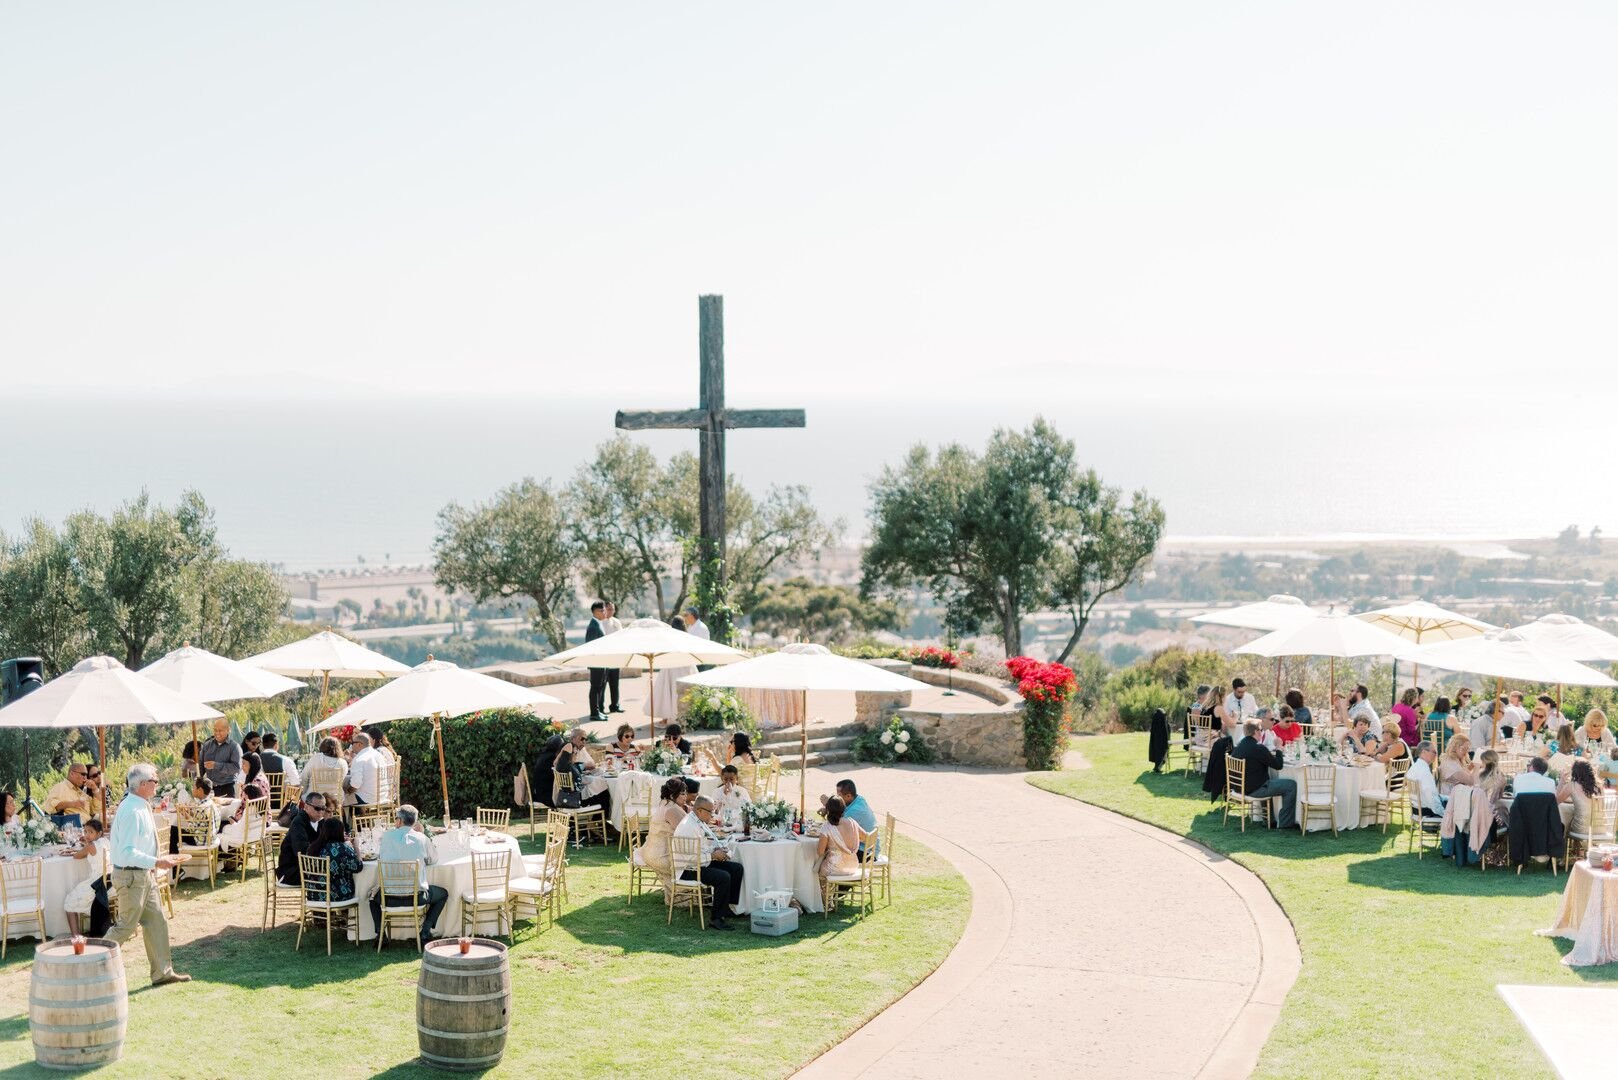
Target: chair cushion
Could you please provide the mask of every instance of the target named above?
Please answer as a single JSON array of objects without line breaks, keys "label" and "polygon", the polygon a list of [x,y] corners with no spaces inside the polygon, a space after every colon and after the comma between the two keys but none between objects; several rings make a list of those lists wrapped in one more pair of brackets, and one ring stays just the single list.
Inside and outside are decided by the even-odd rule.
[{"label": "chair cushion", "polygon": [[3,909],[0,909],[5,915],[13,917],[33,913],[43,913],[42,900],[38,898],[20,897],[8,900]]},{"label": "chair cushion", "polygon": [[347,900],[325,901],[307,899],[304,904],[310,909],[333,910],[357,906],[358,902],[357,898],[352,898]]},{"label": "chair cushion", "polygon": [[1298,801],[1304,804],[1313,807],[1324,807],[1334,805],[1334,798],[1330,795],[1311,795]]},{"label": "chair cushion", "polygon": [[535,877],[521,877],[508,882],[508,891],[512,893],[541,896],[546,895],[551,891],[552,883]]},{"label": "chair cushion", "polygon": [[842,873],[830,874],[825,877],[827,881],[838,883],[852,883],[859,882],[865,879],[866,875],[859,872],[852,872],[850,873]]},{"label": "chair cushion", "polygon": [[1389,801],[1392,797],[1388,791],[1379,789],[1369,789],[1361,791],[1360,796],[1361,800],[1382,801]]},{"label": "chair cushion", "polygon": [[496,904],[503,903],[507,898],[506,893],[499,891],[487,891],[482,893],[463,893],[462,898],[463,904],[473,903],[480,904]]}]

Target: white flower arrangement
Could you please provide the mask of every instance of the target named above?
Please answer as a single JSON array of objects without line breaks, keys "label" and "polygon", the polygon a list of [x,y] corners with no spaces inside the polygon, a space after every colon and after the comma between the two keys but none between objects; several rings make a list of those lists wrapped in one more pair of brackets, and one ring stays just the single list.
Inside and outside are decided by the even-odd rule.
[{"label": "white flower arrangement", "polygon": [[681,775],[685,762],[683,756],[676,751],[667,749],[661,742],[656,742],[639,756],[640,771],[668,777]]},{"label": "white flower arrangement", "polygon": [[894,749],[896,754],[903,754],[907,752],[908,748],[908,740],[901,740],[895,745]]},{"label": "white flower arrangement", "polygon": [[765,796],[761,800],[743,805],[743,813],[746,820],[752,827],[773,830],[783,829],[789,825],[794,815],[794,806],[774,796]]},{"label": "white flower arrangement", "polygon": [[888,730],[884,730],[880,736],[880,740],[884,745],[888,745],[892,743],[894,738],[892,732]]},{"label": "white flower arrangement", "polygon": [[1304,746],[1308,757],[1319,760],[1325,760],[1335,756],[1338,750],[1337,744],[1328,736],[1315,735],[1306,737],[1304,741]]},{"label": "white flower arrangement", "polygon": [[25,851],[35,851],[46,846],[63,842],[62,832],[49,818],[39,818],[28,820],[17,818],[6,824],[4,828],[5,840],[10,847]]}]

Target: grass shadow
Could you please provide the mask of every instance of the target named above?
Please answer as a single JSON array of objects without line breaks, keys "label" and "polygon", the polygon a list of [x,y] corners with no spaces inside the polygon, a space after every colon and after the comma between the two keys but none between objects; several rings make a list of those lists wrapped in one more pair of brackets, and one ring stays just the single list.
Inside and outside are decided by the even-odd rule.
[{"label": "grass shadow", "polygon": [[853,924],[857,916],[849,908],[827,915],[818,913],[801,913],[798,932],[778,937],[756,934],[750,931],[748,916],[732,916],[729,931],[699,928],[697,918],[678,907],[671,923],[666,922],[667,910],[658,894],[638,896],[632,906],[626,906],[623,894],[608,895],[564,913],[557,922],[581,942],[626,953],[651,953],[682,957],[765,950],[804,940],[832,938]]},{"label": "grass shadow", "polygon": [[1520,875],[1512,866],[1479,870],[1477,866],[1459,867],[1451,860],[1432,855],[1419,859],[1402,851],[1382,857],[1357,861],[1347,867],[1349,882],[1388,891],[1419,894],[1500,897],[1537,897],[1562,893],[1567,881],[1565,874],[1552,875],[1547,868],[1525,867]]}]

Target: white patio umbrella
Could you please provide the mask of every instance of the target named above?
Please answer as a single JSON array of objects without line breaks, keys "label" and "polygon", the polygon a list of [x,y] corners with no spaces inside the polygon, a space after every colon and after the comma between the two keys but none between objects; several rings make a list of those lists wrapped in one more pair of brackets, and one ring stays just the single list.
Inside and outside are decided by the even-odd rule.
[{"label": "white patio umbrella", "polygon": [[1556,613],[1543,616],[1529,623],[1512,628],[1514,632],[1545,650],[1574,660],[1612,662],[1618,661],[1618,637],[1571,615]]},{"label": "white patio umbrella", "polygon": [[[140,674],[190,699],[208,703],[267,698],[306,686],[300,682],[187,644],[168,653],[140,670]],[[197,742],[196,724],[192,723],[193,742]]]},{"label": "white patio umbrella", "polygon": [[1597,670],[1553,652],[1515,630],[1493,630],[1481,636],[1421,647],[1410,658],[1445,670],[1493,676],[1497,679],[1494,709],[1495,726],[1491,735],[1491,745],[1495,740],[1501,711],[1500,696],[1505,680],[1605,687],[1618,686],[1618,682]]},{"label": "white patio umbrella", "polygon": [[[649,680],[654,679],[658,663],[666,667],[731,664],[747,658],[747,654],[739,650],[677,630],[657,619],[639,619],[630,623],[622,629],[547,658],[547,662],[566,667],[626,668],[647,671]],[[651,734],[655,740],[655,688],[651,688]]]},{"label": "white patio umbrella", "polygon": [[[1480,620],[1444,609],[1427,601],[1418,600],[1359,614],[1355,617],[1396,635],[1419,646],[1447,640],[1459,640],[1480,635],[1497,627]],[[1419,662],[1413,667],[1413,683],[1419,681]],[[1397,681],[1396,659],[1394,677],[1395,685]]]},{"label": "white patio umbrella", "polygon": [[0,727],[31,729],[71,729],[90,726],[97,730],[99,755],[103,772],[102,817],[106,821],[105,769],[106,765],[104,728],[135,724],[172,724],[218,719],[224,714],[203,703],[184,696],[124,666],[120,661],[108,656],[97,656],[81,661],[68,672],[0,710]]},{"label": "white patio umbrella", "polygon": [[697,686],[797,691],[804,693],[804,722],[801,726],[800,793],[800,811],[806,815],[807,695],[808,691],[899,692],[926,689],[928,684],[857,660],[835,655],[819,644],[792,643],[778,651],[681,679],[680,683]]},{"label": "white patio umbrella", "polygon": [[408,666],[382,654],[365,648],[327,629],[289,644],[244,659],[242,663],[285,676],[321,679],[320,713],[325,711],[331,677],[374,680],[391,679],[410,670]]},{"label": "white patio umbrella", "polygon": [[[1310,619],[1317,613],[1298,597],[1288,594],[1273,594],[1263,601],[1206,612],[1190,619],[1195,623],[1264,631],[1275,631]],[[1280,694],[1281,660],[1278,656],[1276,666],[1276,696]]]},{"label": "white patio umbrella", "polygon": [[1330,659],[1330,695],[1335,698],[1335,659],[1370,656],[1405,656],[1413,647],[1395,635],[1344,613],[1316,614],[1307,620],[1273,632],[1237,649],[1232,652],[1273,658],[1287,656],[1326,657]]}]

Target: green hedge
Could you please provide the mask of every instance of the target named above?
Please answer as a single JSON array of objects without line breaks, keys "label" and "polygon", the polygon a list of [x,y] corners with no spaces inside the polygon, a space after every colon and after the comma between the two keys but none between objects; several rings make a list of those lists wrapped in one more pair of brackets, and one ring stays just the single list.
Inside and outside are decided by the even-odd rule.
[{"label": "green hedge", "polygon": [[[532,764],[555,725],[549,719],[536,717],[522,710],[510,709],[471,714],[443,720],[445,763],[453,809],[456,817],[471,817],[476,807],[503,808],[513,805],[513,778],[522,762]],[[443,813],[436,746],[429,745],[433,726],[428,719],[399,720],[388,726],[388,737],[401,761],[402,800],[416,805],[425,816],[440,817]]]}]

